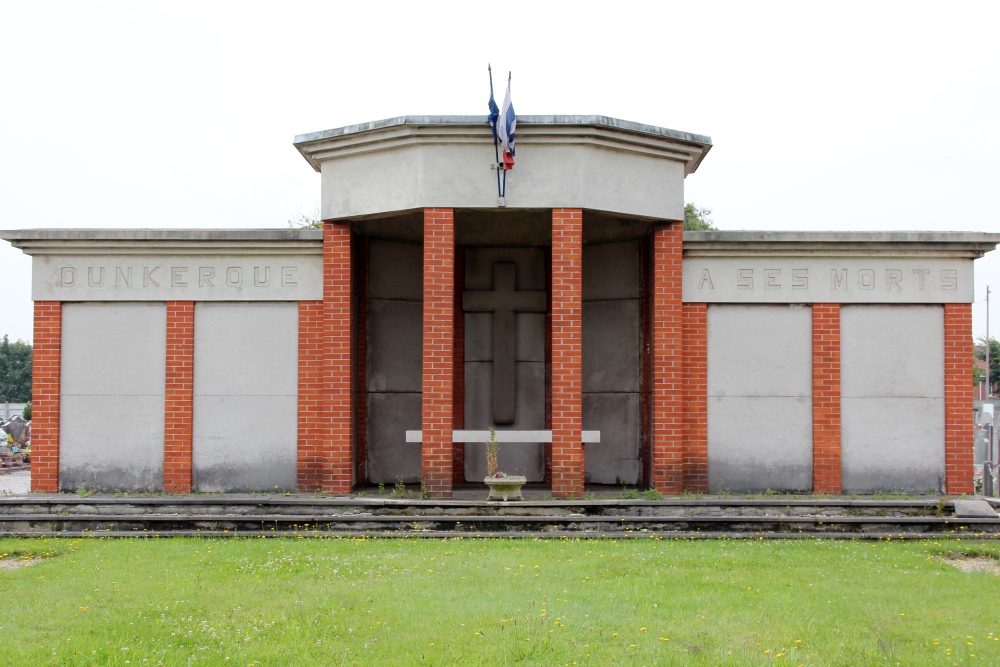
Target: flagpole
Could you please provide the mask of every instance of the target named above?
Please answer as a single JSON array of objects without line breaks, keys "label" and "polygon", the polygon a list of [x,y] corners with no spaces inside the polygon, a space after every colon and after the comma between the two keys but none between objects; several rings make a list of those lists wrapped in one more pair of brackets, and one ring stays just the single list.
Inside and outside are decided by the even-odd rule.
[{"label": "flagpole", "polygon": [[[497,173],[498,197],[499,206],[503,206],[503,198],[501,186],[500,163],[499,156],[498,141],[495,126],[492,128],[494,139],[495,154]],[[490,100],[494,99],[491,64],[488,62],[488,68],[490,83]]]},{"label": "flagpole", "polygon": [[[498,176],[500,171],[503,171],[502,180],[503,185],[501,189],[499,203],[500,208],[505,206],[506,169],[504,160],[498,167]],[[508,94],[510,89],[511,77],[511,70],[508,73]]]}]

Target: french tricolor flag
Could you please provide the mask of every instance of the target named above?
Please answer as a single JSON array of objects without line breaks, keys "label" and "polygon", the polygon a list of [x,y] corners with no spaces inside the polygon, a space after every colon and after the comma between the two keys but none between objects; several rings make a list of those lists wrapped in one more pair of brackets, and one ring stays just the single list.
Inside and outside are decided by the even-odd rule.
[{"label": "french tricolor flag", "polygon": [[501,144],[503,152],[503,163],[505,171],[514,167],[515,143],[516,117],[511,101],[510,80],[508,77],[508,84],[503,104],[500,108],[498,117],[495,124],[495,133]]}]

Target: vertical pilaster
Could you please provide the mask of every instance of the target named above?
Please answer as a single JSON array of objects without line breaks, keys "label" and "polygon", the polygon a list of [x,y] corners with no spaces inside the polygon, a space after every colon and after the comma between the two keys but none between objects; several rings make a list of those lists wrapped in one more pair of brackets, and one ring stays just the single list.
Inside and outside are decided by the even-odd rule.
[{"label": "vertical pilaster", "polygon": [[682,345],[683,367],[683,383],[684,463],[683,490],[703,493],[708,491],[708,432],[707,409],[707,303],[686,303],[682,305],[683,321],[683,341]]},{"label": "vertical pilaster", "polygon": [[33,492],[55,493],[59,491],[60,403],[62,323],[62,303],[57,301],[35,301],[34,306],[34,320],[32,374],[32,463],[31,486]]},{"label": "vertical pilaster", "polygon": [[683,230],[680,222],[658,224],[653,231],[652,302],[652,360],[652,424],[651,453],[652,487],[663,493],[674,495],[681,493],[683,483],[683,455],[684,449],[683,394],[684,388],[682,346],[682,258]]},{"label": "vertical pilaster", "polygon": [[840,303],[817,303],[812,305],[812,348],[813,366],[812,370],[813,442],[813,491],[817,493],[840,494],[842,489],[841,372],[841,336]]},{"label": "vertical pilaster", "polygon": [[[453,311],[454,317],[453,364],[453,423],[451,427],[455,430],[464,429],[465,385],[465,319],[462,306],[465,278],[465,257],[463,248],[456,248],[454,259],[454,300]],[[464,443],[453,443],[453,480],[464,480]]]},{"label": "vertical pilaster", "polygon": [[450,498],[452,494],[453,453],[452,432],[453,428],[454,314],[455,299],[454,288],[454,214],[452,209],[430,208],[424,210],[423,255],[422,422],[421,475],[424,489],[431,497]]},{"label": "vertical pilaster", "polygon": [[320,491],[323,487],[323,450],[329,436],[330,425],[325,416],[324,407],[325,352],[324,343],[325,329],[323,301],[299,301],[298,394],[297,487],[298,492]]},{"label": "vertical pilaster", "polygon": [[323,260],[324,278],[324,410],[329,429],[323,453],[322,491],[329,493],[345,494],[350,492],[353,484],[352,469],[354,438],[353,384],[354,378],[352,340],[354,331],[352,319],[352,282],[351,227],[349,222],[327,222],[324,226]]},{"label": "vertical pilaster", "polygon": [[951,495],[970,494],[974,492],[973,473],[974,475],[972,400],[973,388],[969,375],[969,367],[973,354],[971,304],[967,303],[944,304],[945,424],[946,492]]},{"label": "vertical pilaster", "polygon": [[192,488],[193,426],[194,321],[194,301],[168,301],[166,317],[166,368],[163,485],[164,493],[190,493]]},{"label": "vertical pilaster", "polygon": [[552,211],[551,285],[551,398],[552,454],[552,493],[556,498],[583,495],[585,466],[584,449],[581,439],[582,429],[582,238],[583,216],[582,209],[564,209]]}]

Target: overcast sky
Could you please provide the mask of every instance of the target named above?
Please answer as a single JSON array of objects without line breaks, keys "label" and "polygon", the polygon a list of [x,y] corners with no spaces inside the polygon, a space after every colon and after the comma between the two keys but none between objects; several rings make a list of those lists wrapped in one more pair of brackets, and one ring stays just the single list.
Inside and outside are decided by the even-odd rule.
[{"label": "overcast sky", "polygon": [[[699,169],[686,180],[686,200],[713,209],[713,220],[723,230],[901,230],[1000,231],[1000,2],[834,2],[477,3],[240,2],[30,1],[0,1],[0,229],[67,227],[286,227],[289,217],[317,210],[321,179],[291,145],[294,135],[405,114],[485,114],[488,95],[487,61],[501,80],[512,69],[514,107],[519,114],[599,114],[711,136],[715,145]],[[31,339],[30,259],[0,240],[0,335]],[[993,285],[992,335],[1000,338],[1000,255],[999,250],[976,262],[975,336],[985,335],[985,287]]]}]

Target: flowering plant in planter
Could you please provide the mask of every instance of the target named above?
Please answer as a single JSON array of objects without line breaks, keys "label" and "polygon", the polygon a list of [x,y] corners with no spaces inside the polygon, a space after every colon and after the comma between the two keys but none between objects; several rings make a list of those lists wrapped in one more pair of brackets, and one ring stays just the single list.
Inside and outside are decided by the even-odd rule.
[{"label": "flowering plant in planter", "polygon": [[492,478],[497,477],[504,476],[504,473],[498,471],[498,454],[499,446],[497,441],[495,428],[491,426],[489,430],[490,436],[489,441],[485,443],[486,447],[486,458],[487,476]]},{"label": "flowering plant in planter", "polygon": [[486,444],[486,454],[487,476],[484,481],[490,490],[487,500],[500,500],[507,501],[508,499],[523,500],[521,489],[522,485],[526,483],[526,477],[522,476],[509,475],[498,470],[498,455],[499,447],[495,429],[490,427],[490,440]]}]

